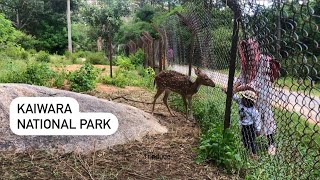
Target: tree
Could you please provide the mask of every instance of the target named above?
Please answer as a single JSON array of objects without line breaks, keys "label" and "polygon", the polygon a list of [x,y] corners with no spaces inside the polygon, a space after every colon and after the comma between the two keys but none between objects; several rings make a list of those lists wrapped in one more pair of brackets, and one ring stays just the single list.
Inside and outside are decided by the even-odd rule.
[{"label": "tree", "polygon": [[36,14],[41,11],[43,11],[44,3],[43,1],[37,0],[0,0],[0,11],[4,13],[8,19],[10,19],[15,27],[20,30],[31,24],[31,23],[36,21]]},{"label": "tree", "polygon": [[67,20],[68,36],[68,49],[71,54],[72,52],[72,44],[71,29],[71,17],[70,13],[71,15],[70,8],[70,0],[67,0]]},{"label": "tree", "polygon": [[[3,12],[5,14],[6,18],[10,19],[15,27],[33,36],[37,39],[37,43],[34,48],[38,50],[43,50],[47,51],[51,53],[57,53],[62,54],[66,49],[68,44],[67,41],[67,19],[66,21],[67,4],[66,0],[57,0],[53,1],[49,0],[0,0],[0,12]],[[71,0],[71,11],[75,11],[79,8],[79,4],[80,0]]]},{"label": "tree", "polygon": [[102,37],[104,39],[105,49],[108,55],[108,58],[110,62],[110,75],[112,78],[112,38],[114,34],[119,28],[122,22],[121,17],[123,17],[129,14],[128,1],[126,0],[99,0],[97,6],[88,6],[86,10],[84,12],[84,16],[87,20],[88,23],[96,29],[98,35]]}]

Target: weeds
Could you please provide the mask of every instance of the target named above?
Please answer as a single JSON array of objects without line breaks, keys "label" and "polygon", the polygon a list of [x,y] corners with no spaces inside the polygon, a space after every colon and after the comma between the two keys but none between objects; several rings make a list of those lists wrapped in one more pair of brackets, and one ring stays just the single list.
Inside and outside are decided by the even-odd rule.
[{"label": "weeds", "polygon": [[68,76],[68,79],[70,83],[70,87],[72,91],[79,92],[86,92],[92,90],[96,87],[96,79],[98,75],[99,71],[99,70],[95,68],[89,63],[85,63],[80,69],[70,73]]}]

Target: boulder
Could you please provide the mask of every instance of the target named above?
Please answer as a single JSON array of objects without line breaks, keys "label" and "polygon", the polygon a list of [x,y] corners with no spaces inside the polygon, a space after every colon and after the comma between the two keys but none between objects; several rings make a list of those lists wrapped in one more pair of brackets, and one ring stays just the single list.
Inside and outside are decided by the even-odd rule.
[{"label": "boulder", "polygon": [[[101,150],[115,145],[122,144],[135,140],[140,140],[145,136],[166,133],[168,129],[158,123],[158,120],[151,115],[141,110],[131,106],[101,99],[91,96],[83,94],[37,86],[24,84],[0,84],[0,151],[6,151],[23,152],[29,150],[45,150],[64,153],[71,152],[88,153],[94,150]],[[118,118],[119,124],[119,128],[115,134],[108,136],[19,136],[14,134],[9,127],[9,107],[12,100],[17,97],[33,97],[71,97],[77,100],[80,106],[80,112],[106,112],[113,113]]]}]

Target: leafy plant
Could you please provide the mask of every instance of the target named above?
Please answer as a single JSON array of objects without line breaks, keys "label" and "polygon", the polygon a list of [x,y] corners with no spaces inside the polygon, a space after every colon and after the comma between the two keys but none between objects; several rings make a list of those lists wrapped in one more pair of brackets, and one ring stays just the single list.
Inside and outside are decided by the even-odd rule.
[{"label": "leafy plant", "polygon": [[135,54],[131,54],[129,57],[133,65],[137,66],[135,67],[139,66],[142,66],[144,61],[144,53],[142,49],[138,49],[136,53]]},{"label": "leafy plant", "polygon": [[52,70],[50,68],[48,64],[46,63],[39,63],[35,62],[27,65],[27,68],[24,77],[25,83],[43,86],[50,86],[52,85],[52,81],[51,80],[55,77],[56,73]]},{"label": "leafy plant", "polygon": [[[225,167],[229,171],[233,172],[242,168],[244,162],[241,157],[241,152],[243,148],[239,146],[241,146],[241,142],[239,138],[237,121],[237,114],[235,113],[232,114],[232,118],[233,126],[229,129],[225,131],[223,126],[224,112],[224,103],[220,103],[225,101],[225,96],[213,96],[216,98],[212,99],[207,97],[209,95],[220,93],[219,90],[211,88],[201,87],[196,97],[193,102],[193,107],[194,115],[199,122],[201,129],[201,133],[199,146],[197,149],[198,156],[197,157],[197,162],[199,163],[208,160],[220,166]],[[181,105],[183,104],[182,100],[180,96],[174,95],[170,103],[174,106],[180,111],[185,111]]]},{"label": "leafy plant", "polygon": [[105,54],[102,52],[91,52],[93,53],[89,53],[86,60],[92,64],[107,64],[107,62],[105,58]]},{"label": "leafy plant", "polygon": [[132,64],[130,59],[128,57],[122,56],[118,56],[117,59],[116,63],[119,67],[120,68],[124,70],[130,70],[134,69],[134,68],[133,64]]},{"label": "leafy plant", "polygon": [[70,87],[72,91],[79,92],[84,92],[92,90],[96,87],[96,80],[98,73],[98,69],[94,68],[90,63],[85,63],[80,69],[70,73],[68,78],[70,83]]},{"label": "leafy plant", "polygon": [[36,56],[36,58],[35,56],[36,61],[43,62],[50,62],[50,56],[47,52],[43,51],[40,51]]}]

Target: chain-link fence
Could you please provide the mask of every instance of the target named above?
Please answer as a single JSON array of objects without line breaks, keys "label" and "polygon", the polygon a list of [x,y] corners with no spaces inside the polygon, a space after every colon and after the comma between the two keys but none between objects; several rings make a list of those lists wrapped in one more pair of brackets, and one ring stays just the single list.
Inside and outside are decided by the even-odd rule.
[{"label": "chain-link fence", "polygon": [[[237,150],[245,162],[242,166],[255,178],[270,179],[316,179],[320,177],[320,119],[319,115],[320,93],[319,75],[320,37],[319,29],[320,17],[320,0],[292,0],[282,1],[278,0],[260,1],[243,0],[239,1],[227,0],[220,1],[187,1],[182,4],[183,10],[172,14],[162,23],[155,26],[160,35],[160,42],[155,47],[144,33],[142,47],[147,52],[145,66],[161,67],[160,71],[166,67],[188,75],[195,76],[191,67],[196,66],[200,68],[221,87],[227,87],[225,99],[218,103],[224,105],[222,110],[224,115],[218,123],[223,124],[225,128],[229,128],[231,119],[231,127],[237,126],[237,142],[240,146]],[[223,91],[205,91],[208,100],[223,96]],[[232,92],[239,92],[240,101]],[[239,104],[231,106],[232,99]],[[241,100],[241,95],[247,99],[252,101]],[[251,95],[248,91],[253,91],[256,95]],[[207,107],[211,106],[209,100]],[[150,47],[156,49],[150,51]],[[206,113],[212,113],[209,109]]]}]

